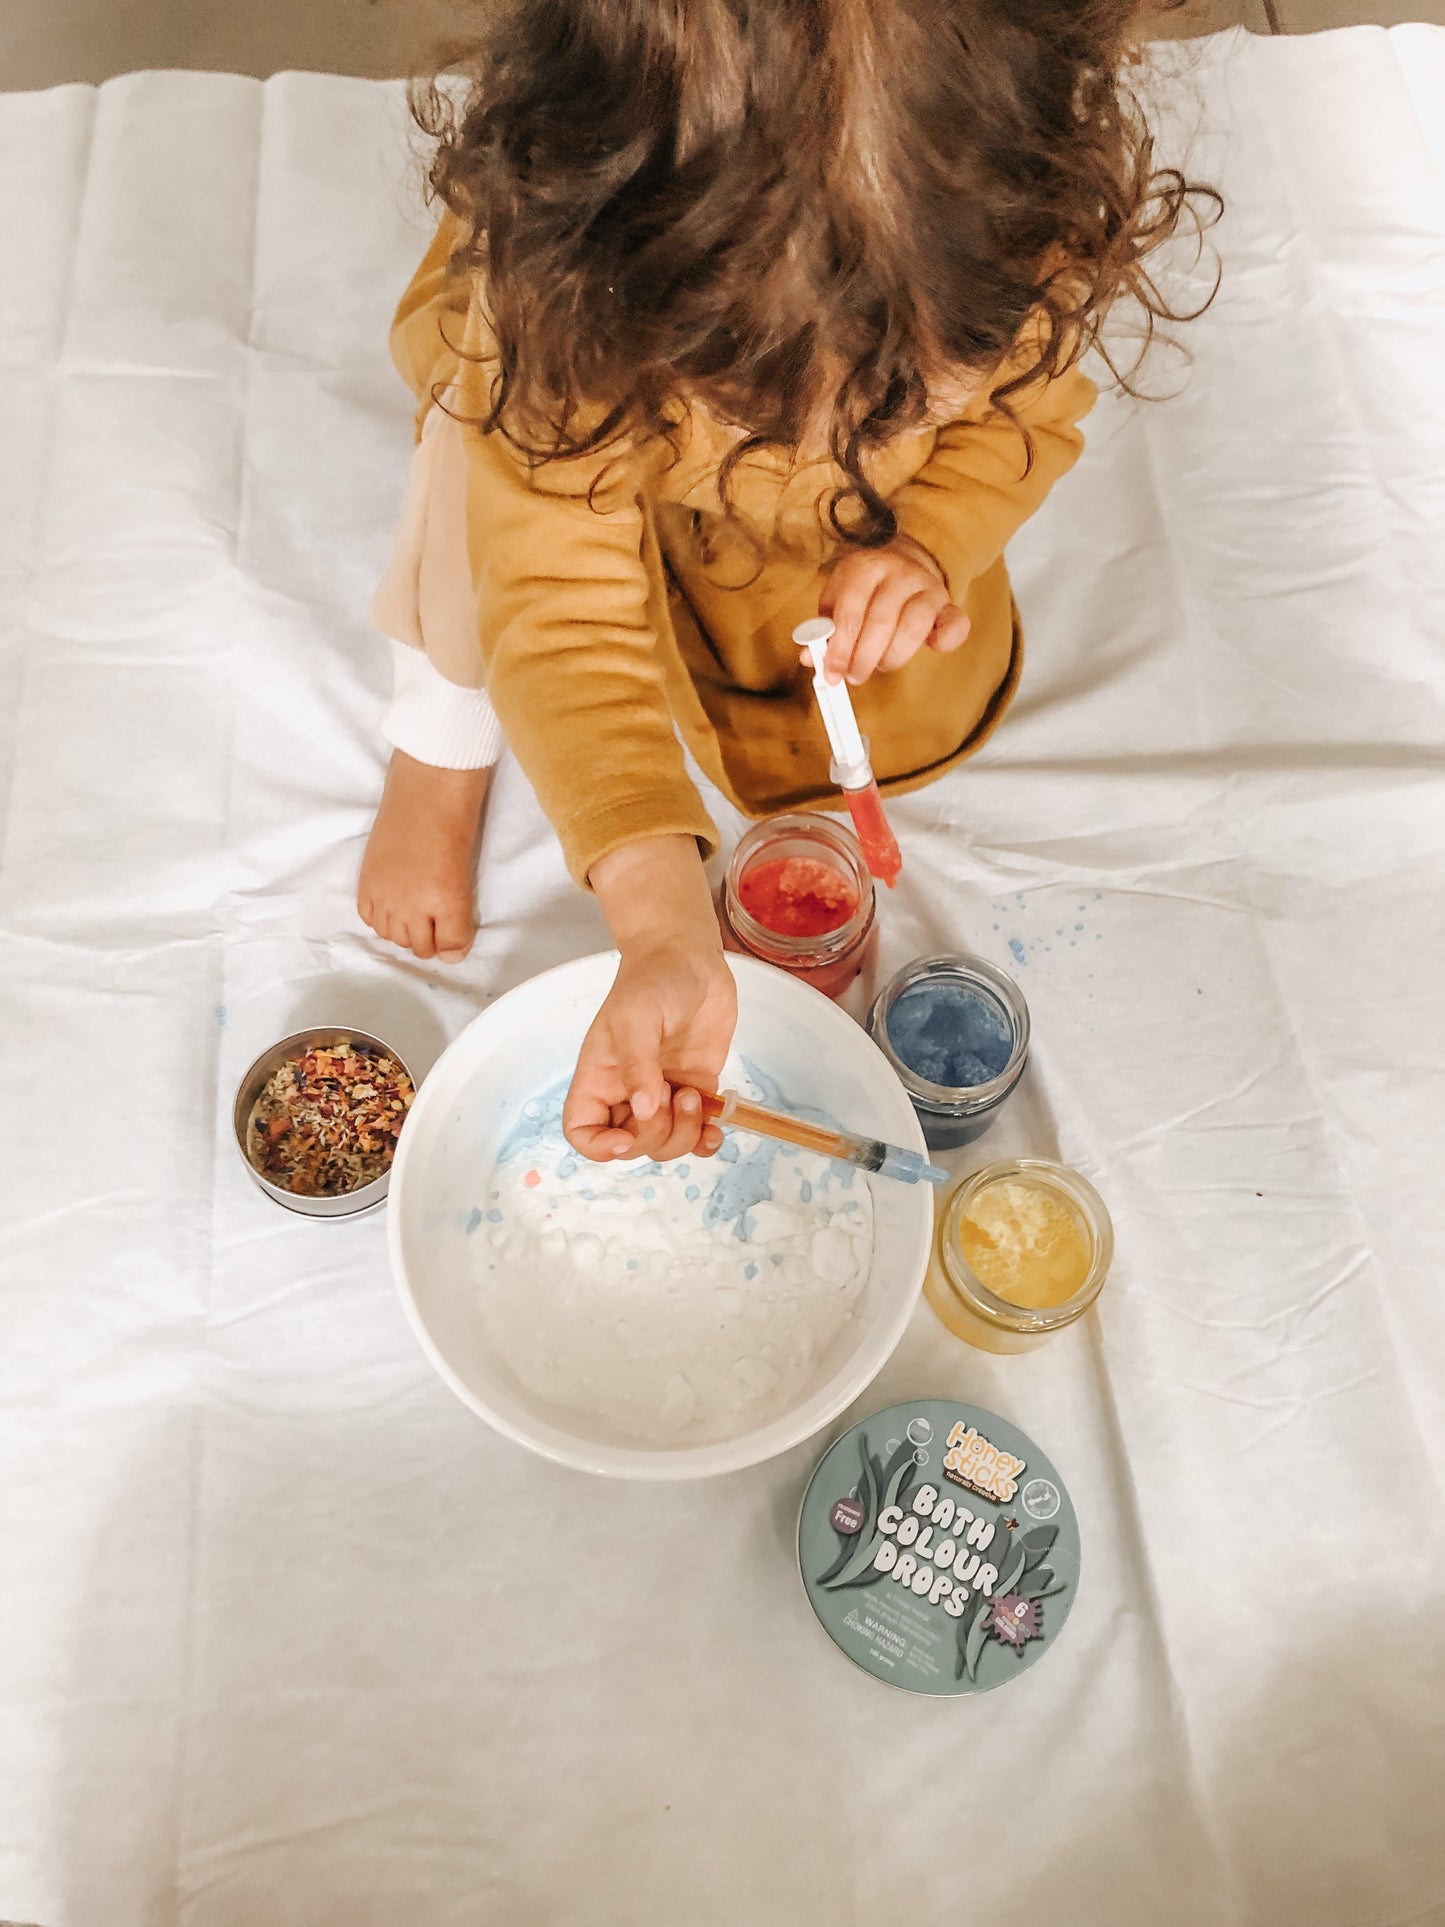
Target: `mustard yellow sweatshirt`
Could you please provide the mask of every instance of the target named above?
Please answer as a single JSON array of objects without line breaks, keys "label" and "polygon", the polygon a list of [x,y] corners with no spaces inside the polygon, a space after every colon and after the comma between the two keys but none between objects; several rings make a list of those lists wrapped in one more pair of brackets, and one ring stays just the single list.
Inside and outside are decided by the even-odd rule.
[{"label": "mustard yellow sweatshirt", "polygon": [[[828,499],[844,478],[825,453],[769,451],[744,459],[733,476],[734,526],[719,506],[716,473],[739,433],[694,405],[682,431],[682,453],[643,445],[529,467],[501,435],[467,431],[467,527],[486,686],[514,753],[531,780],[578,882],[610,850],[655,834],[690,834],[711,855],[717,835],[686,769],[679,734],[721,792],[749,815],[835,804],[826,737],[790,632],[816,611],[824,576],[843,548],[825,519]],[[983,743],[1006,707],[1020,674],[1021,638],[1003,558],[1005,544],[1079,455],[1096,387],[1075,369],[1015,398],[1037,451],[1028,476],[1018,432],[989,414],[985,392],[961,392],[951,419],[901,435],[874,459],[869,473],[907,533],[934,555],[972,626],[967,644],[949,656],[924,650],[899,672],[872,678],[853,698],[884,792],[926,784]],[[447,216],[398,308],[391,336],[393,359],[419,400],[418,424],[438,392],[456,383],[455,414],[483,417],[498,362],[479,293],[467,301],[446,271],[457,229]]]}]

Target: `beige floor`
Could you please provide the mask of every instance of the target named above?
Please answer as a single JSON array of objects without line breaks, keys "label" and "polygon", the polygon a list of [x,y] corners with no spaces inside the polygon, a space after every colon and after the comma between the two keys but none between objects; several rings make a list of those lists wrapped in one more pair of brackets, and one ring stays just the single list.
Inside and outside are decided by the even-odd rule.
[{"label": "beige floor", "polygon": [[[371,75],[399,74],[424,64],[438,34],[445,0],[0,0],[0,88],[35,88],[67,81],[98,81],[116,73],[147,67],[204,68],[263,75],[288,67]],[[1445,22],[1445,0],[1188,0],[1172,16],[1151,18],[1151,29],[1173,35],[1207,32],[1238,23],[1258,32],[1304,32],[1367,21],[1388,24],[1416,18]]]}]

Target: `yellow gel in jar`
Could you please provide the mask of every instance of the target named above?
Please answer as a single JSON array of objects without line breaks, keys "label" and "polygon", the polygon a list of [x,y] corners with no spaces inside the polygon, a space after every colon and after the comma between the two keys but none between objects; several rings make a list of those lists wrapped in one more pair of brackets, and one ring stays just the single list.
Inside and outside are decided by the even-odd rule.
[{"label": "yellow gel in jar", "polygon": [[958,1227],[958,1245],[973,1274],[998,1297],[1014,1305],[1033,1308],[1056,1307],[1074,1296],[1088,1276],[1092,1254],[1086,1232],[1075,1209],[1055,1192],[1022,1181],[1001,1179],[974,1196]]},{"label": "yellow gel in jar", "polygon": [[1112,1258],[1113,1237],[1109,1215],[1097,1193],[1079,1174],[1043,1160],[1020,1160],[985,1168],[961,1184],[942,1214],[934,1260],[925,1283],[925,1295],[944,1324],[966,1342],[995,1353],[1029,1350],[1083,1315],[1099,1294]]}]

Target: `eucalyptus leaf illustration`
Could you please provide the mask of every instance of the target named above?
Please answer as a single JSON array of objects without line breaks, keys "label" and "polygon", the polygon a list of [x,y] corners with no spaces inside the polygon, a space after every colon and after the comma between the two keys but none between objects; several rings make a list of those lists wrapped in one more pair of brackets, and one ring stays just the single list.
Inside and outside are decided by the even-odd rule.
[{"label": "eucalyptus leaf illustration", "polygon": [[879,1511],[878,1462],[869,1452],[866,1435],[860,1433],[860,1454],[863,1468],[861,1494],[865,1515],[858,1532],[850,1541],[843,1554],[816,1583],[834,1590],[856,1583],[872,1583],[880,1574],[865,1578],[882,1535],[878,1533],[876,1524]]},{"label": "eucalyptus leaf illustration", "polygon": [[917,1471],[914,1465],[905,1466],[903,1477],[895,1496],[895,1503],[906,1511],[910,1508]]},{"label": "eucalyptus leaf illustration", "polygon": [[1067,1590],[1067,1582],[1061,1581],[1034,1595],[1039,1600],[1046,1599],[1057,1595]]},{"label": "eucalyptus leaf illustration", "polygon": [[866,1435],[860,1434],[860,1450],[862,1473],[857,1489],[864,1516],[856,1532],[846,1535],[833,1528],[840,1541],[840,1550],[833,1563],[817,1579],[816,1584],[827,1585],[835,1581],[854,1553],[872,1532],[876,1514],[878,1489],[877,1460],[869,1454]]},{"label": "eucalyptus leaf illustration", "polygon": [[905,1457],[896,1453],[890,1463],[891,1472],[881,1510],[890,1505],[901,1502],[904,1491],[911,1482],[911,1474],[917,1470],[910,1447]]},{"label": "eucalyptus leaf illustration", "polygon": [[975,1596],[969,1609],[958,1619],[956,1632],[957,1648],[956,1677],[961,1679],[964,1675],[970,1644],[975,1626],[981,1624],[990,1603],[981,1594]]},{"label": "eucalyptus leaf illustration", "polygon": [[[817,1583],[825,1585],[836,1576],[845,1564],[858,1543],[858,1533],[844,1534],[835,1525],[833,1529],[840,1542],[840,1549],[832,1565],[823,1573],[819,1575]],[[860,1525],[859,1532],[866,1528]]]},{"label": "eucalyptus leaf illustration", "polygon": [[1030,1572],[1026,1570],[1025,1576],[1017,1588],[1022,1597],[1031,1598],[1042,1596],[1051,1585],[1055,1575],[1048,1566],[1039,1566]]},{"label": "eucalyptus leaf illustration", "polygon": [[970,1680],[976,1680],[978,1662],[989,1632],[988,1613],[990,1602],[980,1601],[984,1609],[977,1614],[969,1630],[964,1658],[964,1667]]},{"label": "eucalyptus leaf illustration", "polygon": [[1029,1569],[1039,1563],[1052,1547],[1058,1535],[1058,1527],[1053,1525],[1037,1526],[1022,1534],[1021,1541],[1028,1555],[1028,1563]]},{"label": "eucalyptus leaf illustration", "polygon": [[999,1576],[992,1590],[992,1597],[996,1599],[1004,1596],[1013,1590],[1024,1570],[1027,1554],[1024,1545],[1010,1543],[1003,1550]]},{"label": "eucalyptus leaf illustration", "polygon": [[827,1580],[819,1580],[819,1584],[827,1584],[828,1592],[838,1592],[842,1586],[851,1586],[873,1563],[873,1558],[883,1536],[878,1532],[870,1532],[866,1539],[859,1535],[860,1544],[854,1546],[838,1570]]},{"label": "eucalyptus leaf illustration", "polygon": [[869,1452],[866,1435],[860,1435],[860,1451],[863,1479],[860,1488],[860,1497],[865,1509],[864,1529],[871,1528],[876,1516],[880,1483],[877,1473],[877,1461]]},{"label": "eucalyptus leaf illustration", "polygon": [[877,1530],[876,1520],[888,1506],[905,1504],[917,1467],[910,1447],[899,1449],[888,1462],[889,1478],[880,1503],[865,1521],[852,1554],[826,1577],[818,1582],[833,1590],[874,1585],[887,1576],[873,1566],[873,1558],[886,1535]]}]

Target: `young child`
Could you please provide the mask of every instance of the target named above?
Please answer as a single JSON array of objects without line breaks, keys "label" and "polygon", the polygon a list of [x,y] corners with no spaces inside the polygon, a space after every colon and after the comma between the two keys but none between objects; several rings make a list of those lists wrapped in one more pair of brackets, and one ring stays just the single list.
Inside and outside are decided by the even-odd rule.
[{"label": "young child", "polygon": [[703,867],[716,835],[686,768],[679,736],[726,797],[751,814],[838,803],[793,626],[820,611],[836,621],[829,669],[847,678],[886,793],[926,784],[979,746],[1007,708],[1020,672],[1021,634],[1002,557],[1006,542],[1078,456],[1095,388],[1076,366],[1114,299],[1133,295],[1148,319],[1169,314],[1143,263],[1190,205],[1191,184],[1152,167],[1148,136],[1122,84],[1130,6],[1113,0],[513,0],[479,51],[464,99],[430,88],[417,105],[438,146],[430,177],[446,212],[397,313],[392,352],[420,404],[412,487],[376,619],[397,642],[397,693],[383,726],[394,751],[361,873],[359,911],[374,930],[423,957],[460,958],[472,942],[475,851],[491,768],[505,739],[530,778],[578,883],[596,892],[622,959],[613,988],[586,1038],[563,1121],[572,1145],[593,1158],[710,1152],[696,1091],[716,1085],[735,1025],[735,1000]]}]

